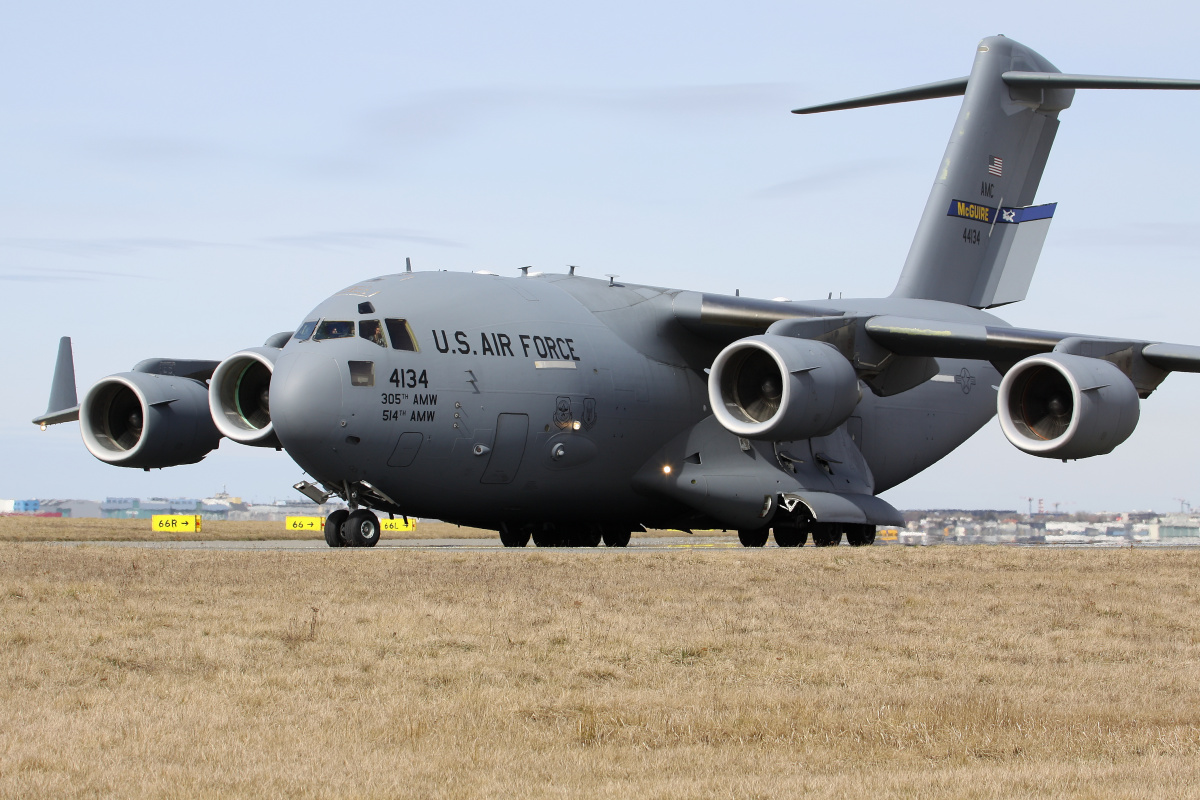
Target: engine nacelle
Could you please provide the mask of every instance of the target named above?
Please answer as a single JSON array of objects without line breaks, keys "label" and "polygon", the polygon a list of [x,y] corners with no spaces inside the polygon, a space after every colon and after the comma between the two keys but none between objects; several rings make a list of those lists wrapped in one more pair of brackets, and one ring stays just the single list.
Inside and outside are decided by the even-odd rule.
[{"label": "engine nacelle", "polygon": [[1001,382],[998,395],[998,414],[1005,437],[1019,449],[1032,455],[1064,459],[1078,459],[1109,453],[1131,435],[1139,419],[1140,405],[1135,386],[1114,364],[1100,359],[1057,353],[1047,353],[1026,358],[1010,369]]},{"label": "engine nacelle", "polygon": [[778,441],[801,440],[830,433],[849,418],[861,398],[861,392],[854,368],[834,347],[822,342],[770,334],[742,338],[728,346],[713,360],[708,383],[708,393],[714,415],[723,427],[742,437]]},{"label": "engine nacelle", "polygon": [[208,404],[217,429],[225,436],[242,444],[267,447],[280,447],[270,415],[270,386],[275,362],[281,350],[271,347],[257,347],[241,351],[227,358],[216,367],[210,382]]},{"label": "engine nacelle", "polygon": [[200,381],[182,377],[138,372],[127,372],[106,377],[91,387],[80,406],[79,420],[85,445],[94,456],[107,463],[119,466],[148,469],[196,463],[218,446],[220,437],[209,412],[206,386]]}]

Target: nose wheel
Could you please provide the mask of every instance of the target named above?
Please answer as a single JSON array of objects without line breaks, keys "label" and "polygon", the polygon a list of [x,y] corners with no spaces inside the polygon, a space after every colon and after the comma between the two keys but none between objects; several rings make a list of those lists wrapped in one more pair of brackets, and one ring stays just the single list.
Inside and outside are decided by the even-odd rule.
[{"label": "nose wheel", "polygon": [[326,543],[330,547],[340,547],[345,546],[345,542],[341,539],[341,529],[349,514],[347,510],[342,509],[332,512],[326,519],[324,527],[324,535]]},{"label": "nose wheel", "polygon": [[334,511],[327,517],[324,528],[325,541],[329,547],[373,547],[378,543],[380,535],[380,523],[378,517],[368,509],[361,508],[352,512],[345,510]]}]

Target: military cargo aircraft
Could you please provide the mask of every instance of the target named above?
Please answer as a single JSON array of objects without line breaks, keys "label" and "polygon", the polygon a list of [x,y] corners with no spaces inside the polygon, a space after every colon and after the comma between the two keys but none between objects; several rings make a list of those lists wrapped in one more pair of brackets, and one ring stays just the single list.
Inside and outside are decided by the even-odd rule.
[{"label": "military cargo aircraft", "polygon": [[283,449],[311,478],[294,487],[316,501],[339,495],[349,506],[327,518],[324,535],[330,547],[375,545],[380,535],[378,512],[429,517],[496,530],[505,546],[625,546],[639,527],[735,529],[745,547],[762,547],[772,533],[778,546],[870,544],[877,525],[901,525],[901,514],[877,495],[938,462],[997,414],[1008,441],[1030,455],[1068,460],[1107,454],[1133,433],[1144,400],[1171,371],[1200,372],[1200,347],[1012,327],[986,310],[1025,299],[1055,205],[1033,203],[1062,112],[1071,105],[1075,89],[1198,89],[1200,81],[1064,74],[1033,50],[999,35],[979,43],[970,76],[794,111],[805,114],[960,95],[963,103],[898,284],[889,297],[791,302],[716,295],[590,278],[575,274],[407,272],[362,280],[318,304],[296,328],[220,361],[152,359],[96,382],[77,403],[69,338],[62,341],[47,413],[33,420],[42,426],[78,419],[88,451],[106,463],[149,470],[199,462],[225,437],[239,444]]}]

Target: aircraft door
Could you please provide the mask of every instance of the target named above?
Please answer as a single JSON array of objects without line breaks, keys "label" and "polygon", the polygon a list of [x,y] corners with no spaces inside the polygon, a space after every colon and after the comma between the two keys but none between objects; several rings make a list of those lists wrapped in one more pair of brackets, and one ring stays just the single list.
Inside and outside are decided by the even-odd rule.
[{"label": "aircraft door", "polygon": [[482,484],[509,484],[514,479],[521,462],[528,437],[529,417],[525,414],[502,413],[498,415],[494,443],[490,457],[481,480]]}]

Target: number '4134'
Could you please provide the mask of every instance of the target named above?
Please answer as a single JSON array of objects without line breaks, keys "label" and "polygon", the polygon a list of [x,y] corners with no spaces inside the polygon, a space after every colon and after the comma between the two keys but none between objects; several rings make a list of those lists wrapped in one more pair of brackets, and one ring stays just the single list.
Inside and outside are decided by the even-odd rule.
[{"label": "number '4134'", "polygon": [[412,388],[421,387],[428,388],[428,380],[426,371],[422,370],[418,376],[414,369],[394,369],[388,381],[399,388]]}]

